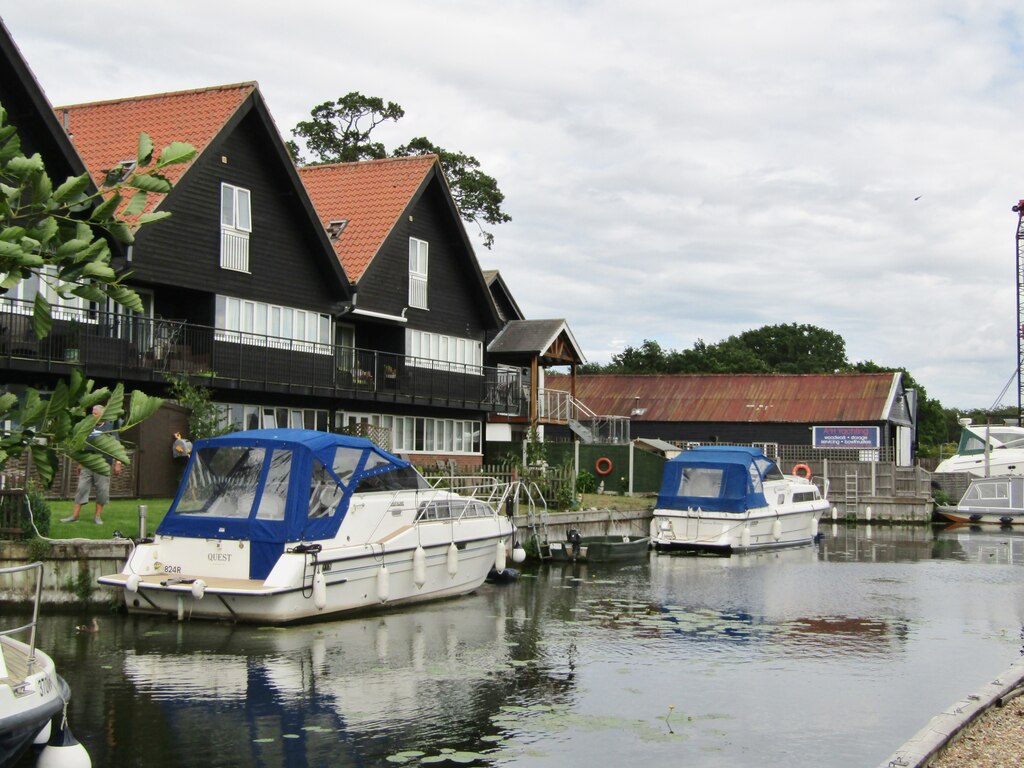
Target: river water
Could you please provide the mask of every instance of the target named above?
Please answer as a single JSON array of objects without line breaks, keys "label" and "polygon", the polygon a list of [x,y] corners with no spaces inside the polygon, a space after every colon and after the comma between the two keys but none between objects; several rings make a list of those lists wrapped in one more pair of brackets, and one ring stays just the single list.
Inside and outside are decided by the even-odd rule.
[{"label": "river water", "polygon": [[653,554],[637,565],[530,565],[516,584],[487,585],[471,596],[402,611],[288,628],[275,628],[102,615],[97,633],[75,633],[94,616],[45,613],[38,637],[73,690],[68,721],[98,767],[448,765],[545,767],[645,764],[705,766],[871,766],[880,764],[933,716],[1000,674],[1021,655],[1024,615],[1024,531],[826,525],[815,547],[721,558]]}]

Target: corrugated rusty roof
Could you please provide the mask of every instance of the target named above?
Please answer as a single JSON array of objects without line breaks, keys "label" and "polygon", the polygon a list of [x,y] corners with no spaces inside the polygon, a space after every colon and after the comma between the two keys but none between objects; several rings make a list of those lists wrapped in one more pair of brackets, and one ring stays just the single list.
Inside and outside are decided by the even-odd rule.
[{"label": "corrugated rusty roof", "polygon": [[[883,421],[887,419],[899,372],[855,374],[757,375],[753,374],[643,375],[600,374],[576,376],[576,398],[593,412],[602,415],[630,416],[637,421],[662,422],[746,422],[821,423]],[[569,376],[548,374],[545,384],[547,388],[570,391]]]},{"label": "corrugated rusty roof", "polygon": [[332,221],[347,220],[344,230],[333,242],[335,251],[351,281],[358,282],[437,161],[434,154],[414,157],[308,166],[298,169],[323,226],[327,229]]},{"label": "corrugated rusty roof", "polygon": [[[140,131],[150,136],[157,151],[175,141],[194,145],[197,159],[249,96],[258,89],[254,82],[58,107],[54,108],[97,185],[102,185],[106,174],[124,161],[136,159]],[[194,162],[195,158],[190,162],[169,166],[159,171],[175,185]],[[163,197],[151,195],[144,212],[152,211]]]}]

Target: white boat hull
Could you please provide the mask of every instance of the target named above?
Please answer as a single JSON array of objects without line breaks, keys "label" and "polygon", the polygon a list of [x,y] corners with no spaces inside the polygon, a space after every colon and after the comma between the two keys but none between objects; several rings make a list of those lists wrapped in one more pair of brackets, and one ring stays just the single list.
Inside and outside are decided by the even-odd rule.
[{"label": "white boat hull", "polygon": [[655,509],[651,525],[651,539],[655,549],[665,551],[675,550],[724,554],[811,544],[817,535],[820,518],[828,504],[808,505],[804,509],[781,512],[768,508],[756,509],[742,513]]},{"label": "white boat hull", "polygon": [[54,663],[50,657],[36,648],[32,671],[26,674],[29,646],[8,637],[0,637],[0,649],[8,675],[0,679],[0,766],[12,765],[19,754],[23,753],[52,719],[63,711],[64,703],[70,696],[67,684],[57,675]]},{"label": "white boat hull", "polygon": [[[481,587],[496,560],[497,542],[511,548],[511,524],[500,518],[497,532],[494,518],[489,521],[490,536],[479,530],[476,537],[456,538],[456,555],[451,554],[450,524],[431,524],[419,532],[419,543],[413,527],[404,537],[405,542],[330,548],[325,542],[317,557],[317,570],[323,575],[324,595],[318,600],[313,582],[312,557],[301,553],[284,554],[272,574],[264,581],[219,577],[215,573],[172,569],[174,574],[148,573],[133,581],[129,578],[155,560],[146,547],[160,548],[160,560],[174,559],[173,548],[187,547],[200,553],[211,548],[211,542],[193,541],[156,542],[138,546],[121,574],[100,578],[102,584],[122,588],[128,612],[172,615],[180,619],[197,618],[267,623],[289,623],[323,618],[344,613],[379,609],[467,594]],[[417,544],[423,546],[424,568],[418,573],[414,561]],[[456,523],[454,528],[466,528],[473,524]],[[196,588],[196,581],[202,581],[203,590]]]}]

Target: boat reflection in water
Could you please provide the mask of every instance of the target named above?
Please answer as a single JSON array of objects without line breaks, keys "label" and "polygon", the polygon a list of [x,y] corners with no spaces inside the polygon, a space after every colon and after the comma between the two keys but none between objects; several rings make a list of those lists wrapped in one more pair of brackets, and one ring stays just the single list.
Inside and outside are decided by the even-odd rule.
[{"label": "boat reflection in water", "polygon": [[990,563],[1024,565],[1024,531],[1020,527],[974,524],[953,524],[942,529],[936,533],[935,539],[934,556],[960,559],[982,563]]},{"label": "boat reflection in water", "polygon": [[[296,627],[233,627],[205,622],[173,627],[161,623],[138,639],[136,650],[124,658],[124,675],[138,697],[157,702],[169,727],[186,743],[197,728],[210,734],[209,748],[222,754],[220,765],[381,765],[392,755],[415,745],[427,755],[453,748],[463,755],[494,747],[481,737],[497,730],[484,730],[516,686],[517,672],[512,656],[517,631],[505,605],[501,587],[479,594],[412,610]],[[552,680],[555,697],[564,683]]]}]

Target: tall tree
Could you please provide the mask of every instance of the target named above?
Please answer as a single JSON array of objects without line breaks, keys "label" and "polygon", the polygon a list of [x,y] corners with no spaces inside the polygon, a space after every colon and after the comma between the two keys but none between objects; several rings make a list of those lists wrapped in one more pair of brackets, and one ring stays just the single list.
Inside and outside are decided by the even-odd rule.
[{"label": "tall tree", "polygon": [[[77,296],[96,303],[111,300],[131,310],[142,312],[141,299],[112,268],[109,238],[131,245],[137,229],[169,216],[163,212],[143,214],[149,196],[167,194],[172,184],[159,172],[168,165],[188,161],[196,151],[189,144],[173,143],[156,155],[148,134],[140,134],[135,170],[126,178],[97,191],[86,173],[55,186],[40,155],[25,156],[16,126],[9,124],[6,111],[0,105],[0,293],[5,293],[33,276],[61,297]],[[94,471],[109,474],[109,467],[101,455],[85,450],[86,440],[97,420],[91,413],[92,405],[105,404],[104,419],[113,421],[125,415],[123,385],[97,389],[76,370],[68,383],[61,380],[47,400],[30,388],[19,397],[10,392],[0,393],[0,423],[11,426],[0,429],[0,466],[29,450],[42,480],[48,485],[52,480],[58,455],[65,454]],[[137,391],[132,394],[124,428],[133,426],[157,410],[162,401]],[[53,322],[51,308],[43,291],[38,291],[33,302],[33,329],[39,339],[49,335]],[[128,459],[121,444],[113,438],[99,448],[126,464]]]},{"label": "tall tree", "polygon": [[[298,122],[291,134],[302,142],[302,147],[294,141],[288,141],[289,150],[296,162],[314,164],[381,159],[389,156],[383,143],[371,141],[371,134],[376,127],[387,121],[396,122],[406,114],[400,105],[356,92],[351,92],[333,102],[325,102],[311,109],[311,119]],[[484,224],[494,225],[511,221],[511,217],[502,210],[504,196],[493,177],[483,172],[477,159],[461,152],[445,150],[425,137],[418,137],[395,149],[390,156],[401,157],[432,154],[437,156],[460,214],[464,220],[477,226],[485,247],[492,248],[494,240],[494,234],[484,229]]]}]

